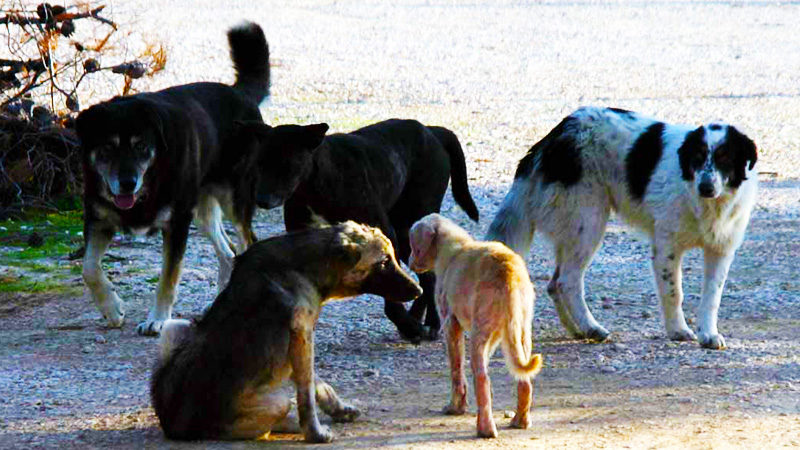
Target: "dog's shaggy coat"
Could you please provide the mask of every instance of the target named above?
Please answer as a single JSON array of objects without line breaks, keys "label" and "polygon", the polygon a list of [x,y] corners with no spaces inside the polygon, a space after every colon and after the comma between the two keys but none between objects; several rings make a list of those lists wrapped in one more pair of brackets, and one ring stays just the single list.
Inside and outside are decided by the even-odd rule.
[{"label": "dog's shaggy coat", "polygon": [[82,274],[91,297],[111,327],[120,327],[124,319],[123,305],[100,266],[100,261],[116,231],[135,232],[163,232],[163,265],[155,301],[146,320],[137,327],[139,334],[157,334],[164,320],[170,319],[191,220],[196,214],[201,228],[211,239],[220,262],[219,285],[221,290],[229,275],[235,248],[222,227],[222,211],[235,222],[243,249],[252,243],[251,219],[254,210],[261,142],[247,133],[239,133],[240,122],[262,122],[258,105],[269,93],[269,51],[263,32],[257,24],[248,23],[229,30],[228,37],[237,78],[233,86],[208,81],[172,87],[161,91],[114,98],[88,108],[77,117],[76,126],[83,148],[84,184],[84,234],[86,249]]},{"label": "dog's shaggy coat", "polygon": [[161,357],[151,379],[151,395],[155,411],[167,437],[173,439],[253,439],[265,434],[284,419],[289,410],[289,399],[274,391],[284,380],[291,379],[296,387],[300,425],[308,442],[330,442],[333,434],[317,420],[316,403],[335,420],[352,421],[359,415],[358,410],[343,403],[330,386],[315,378],[313,331],[322,305],[328,300],[366,293],[380,295],[392,301],[409,301],[421,293],[420,286],[398,266],[390,241],[377,229],[349,222],[319,229],[314,228],[257,242],[236,259],[230,282],[203,317],[193,325],[184,320],[168,320],[161,337]]},{"label": "dog's shaggy coat", "polygon": [[705,275],[698,315],[698,332],[701,345],[711,348],[725,348],[725,343],[717,328],[717,315],[724,283],[736,249],[740,246],[757,196],[756,145],[732,125],[713,123],[697,127],[669,124],[621,109],[588,107],[579,109],[567,117],[531,149],[518,165],[513,184],[489,229],[486,239],[502,241],[521,255],[527,256],[535,229],[541,230],[554,245],[556,267],[548,288],[562,323],[573,336],[604,340],[609,332],[595,321],[584,300],[584,273],[602,240],[610,213],[614,211],[624,220],[650,236],[652,244],[652,265],[668,337],[675,340],[698,339],[686,323],[682,309],[681,260],[685,250],[699,246],[704,251]]},{"label": "dog's shaggy coat", "polygon": [[534,290],[523,258],[501,243],[474,241],[465,230],[438,214],[431,214],[416,222],[410,230],[411,255],[409,265],[412,270],[422,273],[432,270],[436,273],[436,304],[444,327],[446,346],[450,364],[452,388],[450,404],[443,410],[447,414],[465,414],[467,403],[464,370],[464,330],[470,330],[470,359],[478,406],[477,429],[480,437],[497,437],[497,430],[492,415],[492,396],[487,364],[499,343],[502,347],[508,369],[518,380],[518,402],[516,414],[511,423],[514,428],[528,428],[533,389],[532,378],[541,370],[542,358],[540,354],[532,354],[532,324],[534,312]]},{"label": "dog's shaggy coat", "polygon": [[[425,125],[413,120],[390,119],[348,133],[325,136],[322,144],[317,147],[304,144],[300,134],[294,146],[307,150],[294,152],[292,167],[286,167],[285,173],[297,174],[293,184],[296,188],[284,206],[284,218],[287,231],[302,229],[313,222],[312,215],[316,214],[330,222],[353,220],[380,228],[391,239],[400,260],[407,261],[409,254],[408,231],[414,222],[427,214],[439,211],[449,182],[452,176],[452,192],[456,201],[472,220],[478,221],[479,214],[468,189],[466,166],[461,146],[455,134],[446,128]],[[401,304],[385,301],[385,312],[402,336],[413,341],[436,338],[440,325],[433,300],[434,279],[428,274],[419,277],[424,293],[413,305],[409,313]],[[307,127],[308,136],[323,137],[327,127],[323,124]],[[259,197],[259,206],[269,207],[282,201],[279,195],[272,198]],[[425,327],[420,321],[425,313]]]}]

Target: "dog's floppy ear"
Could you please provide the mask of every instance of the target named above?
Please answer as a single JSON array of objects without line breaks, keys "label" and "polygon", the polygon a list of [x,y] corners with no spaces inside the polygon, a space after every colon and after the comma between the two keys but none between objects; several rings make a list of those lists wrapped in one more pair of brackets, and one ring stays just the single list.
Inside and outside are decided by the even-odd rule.
[{"label": "dog's floppy ear", "polygon": [[731,149],[735,159],[734,175],[730,182],[731,187],[738,187],[743,181],[747,179],[745,168],[752,170],[758,158],[756,145],[752,140],[732,126],[729,125],[726,136],[727,144]]},{"label": "dog's floppy ear", "polygon": [[739,161],[745,163],[749,163],[748,170],[752,170],[758,158],[756,145],[753,141],[734,127],[728,127],[728,134],[727,138],[731,144],[736,146],[737,163]]}]

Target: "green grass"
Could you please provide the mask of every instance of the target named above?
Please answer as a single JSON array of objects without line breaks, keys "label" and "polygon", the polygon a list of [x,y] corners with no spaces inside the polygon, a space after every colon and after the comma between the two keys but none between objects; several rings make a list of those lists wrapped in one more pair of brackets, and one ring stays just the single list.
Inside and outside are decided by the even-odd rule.
[{"label": "green grass", "polygon": [[[0,292],[24,292],[31,293],[64,291],[70,288],[63,281],[82,272],[79,264],[62,265],[54,261],[63,258],[83,245],[83,238],[78,234],[83,231],[82,211],[68,211],[47,214],[34,213],[22,220],[7,220],[0,223],[0,246],[5,248],[0,255],[0,267],[13,268],[16,276],[6,277],[0,285]],[[28,240],[35,231],[43,238],[42,245],[34,247],[29,245]]]}]

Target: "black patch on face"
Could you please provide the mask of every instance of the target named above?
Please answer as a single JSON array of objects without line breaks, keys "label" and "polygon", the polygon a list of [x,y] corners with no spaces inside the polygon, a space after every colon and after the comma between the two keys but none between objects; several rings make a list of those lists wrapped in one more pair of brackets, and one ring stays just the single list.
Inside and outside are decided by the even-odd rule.
[{"label": "black patch on face", "polygon": [[685,139],[678,151],[680,165],[682,173],[682,179],[686,181],[692,181],[694,178],[694,172],[702,168],[706,160],[708,152],[708,147],[705,138],[705,129],[700,127],[687,134]]},{"label": "black patch on face", "polygon": [[629,190],[634,199],[641,201],[642,200],[652,175],[662,155],[663,147],[663,142],[662,135],[665,127],[664,123],[658,122],[648,127],[645,132],[638,137],[631,148],[625,160],[626,178]]},{"label": "black patch on face", "polygon": [[725,175],[728,180],[728,186],[732,188],[738,188],[743,181],[747,179],[745,175],[747,169],[752,170],[757,160],[757,150],[753,141],[733,127],[728,127],[726,134],[725,141],[715,150],[714,159],[715,165],[719,171]]},{"label": "black patch on face", "polygon": [[568,129],[577,126],[579,119],[569,116],[564,119],[540,141],[536,143],[520,161],[515,174],[515,179],[530,176],[534,169],[537,156],[539,160],[538,170],[542,176],[544,183],[561,182],[566,188],[580,181],[582,170],[580,155],[580,150]]}]

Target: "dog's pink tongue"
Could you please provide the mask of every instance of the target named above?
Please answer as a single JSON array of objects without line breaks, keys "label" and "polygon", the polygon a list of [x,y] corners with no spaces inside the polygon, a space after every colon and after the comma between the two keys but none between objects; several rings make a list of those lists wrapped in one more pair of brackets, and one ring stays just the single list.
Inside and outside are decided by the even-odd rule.
[{"label": "dog's pink tongue", "polygon": [[129,209],[133,207],[135,202],[135,197],[132,193],[128,195],[114,195],[114,202],[117,207],[121,209]]}]

